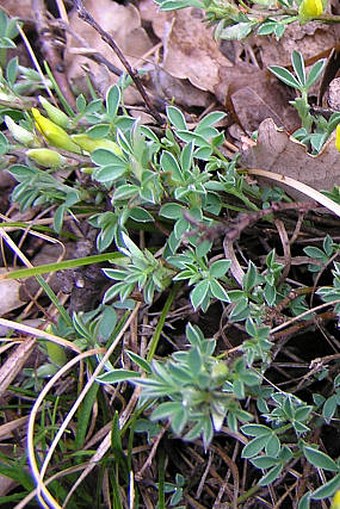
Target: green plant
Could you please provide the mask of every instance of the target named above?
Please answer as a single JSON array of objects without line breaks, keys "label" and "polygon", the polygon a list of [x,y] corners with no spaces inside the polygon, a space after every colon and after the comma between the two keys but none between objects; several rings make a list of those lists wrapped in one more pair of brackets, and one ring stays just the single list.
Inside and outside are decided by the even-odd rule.
[{"label": "green plant", "polygon": [[218,0],[155,0],[161,9],[165,11],[180,9],[191,7],[199,8],[205,11],[205,18],[207,22],[216,25],[215,34],[217,38],[229,40],[241,40],[253,33],[263,36],[273,35],[279,40],[283,35],[287,25],[298,22],[302,24],[314,20],[321,20],[325,23],[339,23],[339,16],[324,14],[327,4],[327,0],[280,0],[276,2],[269,0],[259,0],[251,3],[239,2],[232,0],[225,2]]},{"label": "green plant", "polygon": [[293,136],[302,143],[311,148],[312,154],[318,154],[330,135],[334,130],[340,121],[340,117],[338,113],[333,113],[327,121],[322,115],[312,114],[308,98],[308,94],[310,89],[320,77],[325,65],[325,60],[319,60],[312,66],[308,74],[306,72],[305,64],[301,53],[293,49],[291,60],[294,73],[283,67],[270,65],[269,70],[284,83],[298,91],[299,95],[296,99],[290,102],[297,111],[301,120],[302,127],[294,132]]},{"label": "green plant", "polygon": [[[88,474],[93,464],[99,465],[96,481],[102,481],[114,507],[139,506],[144,487],[136,474],[158,457],[158,482],[153,485],[155,506],[184,507],[191,481],[177,470],[168,474],[163,444],[156,455],[157,446],[165,433],[170,441],[175,437],[204,450],[229,439],[242,445],[233,452],[236,463],[251,469],[251,487],[234,496],[233,504],[241,504],[265,486],[288,482],[300,497],[298,509],[308,509],[312,501],[329,499],[339,486],[339,463],[334,452],[319,438],[320,428],[337,425],[339,400],[338,356],[331,354],[320,360],[321,368],[309,370],[310,357],[299,349],[299,331],[315,336],[316,323],[327,328],[339,316],[340,284],[339,245],[328,233],[322,241],[313,237],[314,204],[301,207],[308,220],[295,229],[309,235],[307,248],[292,228],[296,205],[280,190],[267,190],[250,180],[237,155],[231,159],[223,153],[224,134],[216,127],[224,118],[225,112],[212,111],[191,127],[179,107],[167,106],[162,127],[150,128],[131,116],[123,104],[121,84],[110,87],[104,98],[77,96],[75,110],[62,100],[63,111],[39,95],[39,107],[31,110],[27,96],[42,89],[41,79],[13,59],[2,67],[0,114],[5,123],[0,138],[1,168],[8,169],[17,182],[11,197],[23,210],[54,208],[51,225],[41,231],[57,238],[77,240],[77,235],[67,228],[71,217],[80,227],[97,229],[96,248],[101,254],[16,271],[2,279],[36,277],[58,313],[57,318],[46,313],[49,331],[35,330],[36,337],[57,343],[58,348],[40,348],[45,360],[36,368],[23,368],[19,386],[10,388],[19,397],[35,398],[32,388],[44,391],[47,384],[56,384],[62,395],[45,395],[35,433],[42,473],[36,477],[41,488],[47,468],[44,457],[55,455],[53,468],[65,468],[65,479],[52,481],[51,494],[60,500],[78,484],[77,468]],[[288,2],[249,5],[193,1],[160,1],[164,10],[189,6],[204,7],[209,22],[217,23],[217,36],[240,39],[252,32],[281,36],[286,25],[296,20],[307,21],[309,4]],[[307,75],[302,54],[292,52],[293,73],[279,66],[271,66],[273,74],[300,93],[293,103],[304,126],[294,135],[317,153],[340,119],[337,113],[328,121],[311,113],[307,95],[324,68],[324,61],[316,62]],[[40,275],[80,267],[101,262],[108,282],[101,305],[87,312],[68,313]],[[0,472],[18,481],[25,493],[33,487],[22,471],[22,457],[13,465],[7,458]],[[287,366],[291,366],[299,350],[298,375],[284,378],[280,366],[287,341],[296,341]],[[293,245],[305,266],[286,270],[292,256],[281,239],[285,219]],[[111,434],[102,444],[83,449],[88,434],[110,424]],[[78,405],[67,414],[74,394],[63,390],[58,378],[69,370]],[[78,491],[70,507],[87,507],[93,494],[89,488]],[[207,339],[198,325],[211,314],[215,323],[213,338]],[[1,13],[0,29],[11,42],[16,33],[10,21]],[[18,229],[31,228],[36,235],[41,225],[11,221],[1,226]],[[303,485],[306,463],[320,475]],[[141,469],[137,461],[151,446],[151,453]],[[79,357],[69,359],[60,348],[66,347]],[[65,437],[57,436],[65,422]],[[101,504],[99,487],[95,503]],[[137,321],[139,309],[144,323]],[[110,446],[114,454],[104,456]],[[331,333],[327,341],[334,347]],[[51,88],[55,85],[49,72]],[[336,200],[336,190],[329,197]]]}]

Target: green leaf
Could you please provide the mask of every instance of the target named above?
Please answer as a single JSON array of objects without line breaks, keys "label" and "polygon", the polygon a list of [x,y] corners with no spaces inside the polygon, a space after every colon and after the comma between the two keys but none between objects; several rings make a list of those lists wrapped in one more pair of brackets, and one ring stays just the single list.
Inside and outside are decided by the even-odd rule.
[{"label": "green leaf", "polygon": [[93,411],[93,407],[96,401],[99,388],[99,384],[94,384],[89,390],[84,399],[77,413],[77,422],[75,440],[74,444],[77,449],[81,449],[85,441],[86,435],[89,428],[91,417]]},{"label": "green leaf", "polygon": [[95,150],[91,153],[91,158],[94,163],[100,166],[104,166],[116,164],[121,165],[126,162],[120,157],[111,150],[107,149],[100,148]]},{"label": "green leaf", "polygon": [[265,22],[258,28],[257,33],[259,35],[269,35],[273,33],[274,32],[277,25],[277,22],[275,21],[268,21],[266,22]]},{"label": "green leaf", "polygon": [[145,258],[143,252],[130,238],[125,232],[122,232],[121,236],[125,246],[127,249],[123,247],[120,248],[121,251],[128,256],[131,256],[137,259],[139,258],[142,260],[146,259]]},{"label": "green leaf", "polygon": [[274,306],[274,305],[276,301],[277,294],[275,286],[272,285],[267,283],[265,286],[263,295],[266,302],[270,307]]},{"label": "green leaf", "polygon": [[97,377],[96,381],[103,384],[112,384],[130,380],[136,378],[140,378],[141,374],[130,370],[120,369],[115,369]]},{"label": "green leaf", "polygon": [[266,434],[267,435],[258,436],[250,441],[243,449],[242,452],[242,458],[246,458],[247,459],[251,458],[255,456],[261,451],[262,451],[267,444],[270,439],[270,436]]},{"label": "green leaf", "polygon": [[306,88],[309,88],[317,81],[321,74],[324,68],[326,63],[326,59],[322,59],[322,60],[317,61],[313,66],[308,75],[306,83]]},{"label": "green leaf", "polygon": [[249,261],[248,268],[243,280],[242,285],[243,283],[243,288],[246,292],[250,292],[254,287],[257,283],[258,275],[257,267],[255,265],[252,261]]},{"label": "green leaf", "polygon": [[244,383],[242,380],[238,379],[236,379],[233,383],[232,385],[234,394],[237,399],[243,399],[245,398],[245,394]]},{"label": "green leaf", "polygon": [[248,22],[240,22],[234,25],[228,26],[216,32],[216,37],[226,40],[235,40],[239,41],[247,37],[251,32],[253,28],[254,23],[250,21]]},{"label": "green leaf", "polygon": [[[25,488],[30,492],[33,488],[32,478],[28,471],[18,462],[18,465],[14,464],[15,465],[5,465],[1,460],[0,469],[0,474],[10,479],[12,479]],[[6,498],[2,495],[0,500],[1,506],[4,499]]]},{"label": "green leaf", "polygon": [[152,412],[151,417],[152,420],[170,419],[172,428],[176,434],[180,434],[185,426],[187,422],[187,411],[185,407],[179,402],[171,402],[162,403]]},{"label": "green leaf", "polygon": [[268,456],[259,456],[254,458],[253,459],[252,457],[251,462],[256,468],[265,469],[271,468],[279,463],[281,461],[277,458],[276,458]]},{"label": "green leaf", "polygon": [[87,135],[94,139],[101,139],[105,138],[109,135],[110,129],[110,125],[106,123],[104,124],[98,124],[89,128],[86,132]]},{"label": "green leaf", "polygon": [[250,436],[258,437],[259,436],[267,436],[272,434],[272,430],[268,427],[260,424],[246,424],[241,427],[241,430],[245,435]]},{"label": "green leaf", "polygon": [[307,493],[306,492],[300,500],[297,509],[310,509],[310,493],[308,492]]},{"label": "green leaf", "polygon": [[182,112],[177,108],[173,106],[168,106],[166,110],[167,116],[171,123],[176,129],[181,130],[186,130],[187,128],[185,118]]},{"label": "green leaf", "polygon": [[170,219],[177,220],[182,218],[185,207],[177,203],[166,203],[160,208],[159,215],[168,219]]},{"label": "green leaf", "polygon": [[6,136],[1,132],[0,133],[0,156],[1,156],[7,153],[9,146]]},{"label": "green leaf", "polygon": [[273,66],[273,65],[268,67],[269,70],[278,78],[284,83],[287,85],[297,89],[297,90],[301,90],[301,86],[299,82],[294,76],[291,72],[284,68],[279,66]]},{"label": "green leaf", "polygon": [[199,242],[197,246],[196,247],[195,251],[198,258],[204,258],[210,251],[212,246],[212,242],[206,239],[206,240]]},{"label": "green leaf", "polygon": [[18,72],[18,66],[19,60],[18,62],[18,57],[13,57],[8,63],[6,69],[6,74],[7,80],[12,87],[14,85],[17,78]]},{"label": "green leaf", "polygon": [[198,326],[194,325],[194,326],[190,323],[189,323],[186,328],[186,336],[191,345],[196,346],[200,346],[204,340],[204,337],[202,332]]},{"label": "green leaf", "polygon": [[[250,314],[249,306],[247,298],[242,296],[236,301],[235,306],[232,310],[229,316],[229,320],[232,322],[236,321],[240,321],[247,318]],[[231,297],[230,292],[228,292],[228,295],[230,299]]]},{"label": "green leaf", "polygon": [[157,2],[160,6],[162,11],[170,11],[184,8],[188,7],[192,7],[203,8],[203,3],[199,0],[157,0]]},{"label": "green leaf", "polygon": [[113,202],[121,200],[128,200],[138,195],[139,187],[135,185],[129,184],[124,184],[119,186],[118,186],[114,193],[113,198]]},{"label": "green leaf", "polygon": [[190,372],[197,374],[201,371],[202,366],[203,362],[202,358],[200,354],[199,348],[197,346],[192,348],[191,348],[187,356],[187,364]]},{"label": "green leaf", "polygon": [[278,466],[273,467],[269,472],[260,479],[258,483],[261,486],[266,486],[276,480],[279,476],[284,466],[280,465],[276,465]]},{"label": "green leaf", "polygon": [[335,492],[339,489],[340,489],[340,474],[337,474],[337,475],[325,484],[324,485],[320,487],[311,494],[311,498],[314,500],[321,500],[327,497],[329,497],[333,496]]},{"label": "green leaf", "polygon": [[103,311],[99,322],[98,329],[98,336],[101,340],[105,342],[109,340],[116,326],[117,322],[117,314],[113,308],[110,305],[109,307],[105,307]]},{"label": "green leaf", "polygon": [[177,161],[173,155],[173,154],[167,151],[163,151],[161,156],[160,161],[161,166],[164,172],[166,172],[170,174],[174,179],[174,180],[182,182],[183,178],[182,171]]},{"label": "green leaf", "polygon": [[326,400],[323,406],[322,414],[327,424],[329,424],[333,417],[336,411],[338,404],[338,398],[336,394],[335,394]]},{"label": "green leaf", "polygon": [[198,283],[195,287],[190,294],[190,299],[193,307],[196,311],[199,308],[204,301],[208,294],[210,286],[210,284],[209,280],[203,280]]},{"label": "green leaf", "polygon": [[281,445],[280,441],[277,436],[274,433],[266,445],[265,450],[265,451],[268,456],[277,457],[280,451]]},{"label": "green leaf", "polygon": [[106,94],[106,104],[107,114],[109,115],[110,119],[112,119],[116,116],[118,108],[120,103],[121,97],[121,93],[119,87],[115,85],[112,85],[108,90]]},{"label": "green leaf", "polygon": [[154,222],[155,220],[151,213],[146,210],[146,209],[139,207],[133,207],[129,212],[129,219],[130,219],[136,222],[143,223]]},{"label": "green leaf", "polygon": [[328,260],[326,253],[319,248],[317,247],[312,246],[308,246],[302,250],[304,251],[304,252],[308,257],[313,258],[322,262],[327,262]]},{"label": "green leaf", "polygon": [[66,208],[63,204],[56,208],[54,215],[53,221],[53,225],[54,229],[57,233],[60,233],[62,229],[64,217],[64,215],[67,209]]},{"label": "green leaf", "polygon": [[313,467],[320,468],[326,470],[338,472],[339,468],[333,459],[331,459],[328,455],[321,451],[312,447],[308,446],[303,446],[303,452],[306,458]]},{"label": "green leaf", "polygon": [[218,279],[223,277],[229,269],[231,264],[231,260],[219,260],[212,263],[209,268],[209,272],[211,276]]},{"label": "green leaf", "polygon": [[121,165],[111,164],[112,165],[103,166],[95,170],[93,174],[93,178],[99,182],[104,183],[113,182],[118,179],[124,175],[126,171],[125,167]]},{"label": "green leaf", "polygon": [[15,43],[9,38],[7,37],[0,37],[0,48],[7,49],[11,49],[16,47]]},{"label": "green leaf", "polygon": [[305,87],[306,81],[306,74],[304,61],[302,55],[299,51],[293,50],[291,57],[292,65],[298,79],[302,87]]},{"label": "green leaf", "polygon": [[182,151],[180,158],[181,167],[184,172],[188,172],[190,171],[193,164],[193,150],[194,148],[193,143],[190,143],[186,145]]},{"label": "green leaf", "polygon": [[85,108],[86,108],[87,104],[85,97],[83,94],[80,94],[76,99],[76,105],[77,111],[81,113],[84,112]]},{"label": "green leaf", "polygon": [[146,360],[137,354],[129,350],[126,350],[126,352],[130,359],[136,364],[143,370],[147,373],[150,374],[151,372],[151,363]]},{"label": "green leaf", "polygon": [[223,288],[221,284],[215,279],[211,279],[210,282],[210,290],[213,297],[221,301],[230,303],[230,300],[227,291]]},{"label": "green leaf", "polygon": [[218,111],[217,111],[210,113],[203,118],[198,124],[195,130],[199,129],[199,131],[200,133],[200,129],[203,128],[209,127],[217,123],[227,116],[225,112]]}]

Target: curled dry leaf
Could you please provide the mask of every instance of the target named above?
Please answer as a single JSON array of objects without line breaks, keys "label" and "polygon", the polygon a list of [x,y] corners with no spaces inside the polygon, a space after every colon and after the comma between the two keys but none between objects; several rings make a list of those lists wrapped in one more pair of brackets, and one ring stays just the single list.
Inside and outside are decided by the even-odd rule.
[{"label": "curled dry leaf", "polygon": [[[24,301],[20,297],[20,293],[21,283],[15,280],[2,280],[0,283],[0,317],[5,315],[11,311],[18,308],[22,307],[24,305]],[[0,267],[0,274],[7,272],[8,271],[5,267]]]},{"label": "curled dry leaf", "polygon": [[183,9],[185,10],[176,11],[163,37],[164,57],[163,64],[163,68],[173,76],[182,79],[188,79],[193,85],[202,90],[206,91],[213,92],[219,81],[219,70],[221,66],[226,67],[231,67],[232,63],[221,53],[218,42],[214,40],[213,35],[212,28],[208,27],[202,23],[203,17],[203,12],[198,9]]},{"label": "curled dry leaf", "polygon": [[283,86],[267,72],[256,68],[252,65],[243,63],[239,63],[232,68],[221,67],[219,71],[219,81],[214,90],[216,98],[233,112],[235,119],[248,134],[257,129],[260,123],[268,117],[273,118],[278,125],[283,125],[287,130],[291,130],[295,129],[299,122],[297,114],[293,107],[288,105],[289,100],[293,99],[288,88]]},{"label": "curled dry leaf", "polygon": [[175,103],[185,108],[189,108],[194,106],[203,108],[207,108],[213,101],[213,98],[211,94],[195,87],[186,79],[177,79],[167,72],[161,69],[155,69],[153,76],[153,80],[157,95],[169,101],[175,100]]},{"label": "curled dry leaf", "polygon": [[[123,70],[122,64],[109,46],[103,41],[98,33],[84,21],[80,20],[75,9],[70,15],[70,31],[75,36],[68,37],[65,55],[65,63],[70,81],[78,91],[89,92],[84,71],[84,65],[89,71],[89,75],[95,86],[103,94],[110,85],[117,81],[117,77],[110,73],[104,65],[100,65],[83,55],[88,54],[99,53],[117,67]],[[132,4],[122,5],[110,0],[89,0],[83,4],[104,30],[111,34],[129,62],[133,66],[151,49],[153,45],[141,24],[140,16],[136,7]],[[135,92],[124,99],[132,105],[140,101],[139,94]]]},{"label": "curled dry leaf", "polygon": [[260,123],[258,134],[258,139],[256,145],[252,147],[247,147],[242,154],[242,164],[249,168],[256,168],[274,172],[284,176],[289,177],[308,185],[318,190],[330,190],[336,185],[340,185],[340,153],[335,149],[334,134],[327,142],[319,155],[313,156],[307,153],[305,146],[290,137],[287,132],[278,129],[273,120],[269,118]]},{"label": "curled dry leaf", "polygon": [[31,355],[36,343],[36,339],[28,337],[18,346],[11,353],[7,359],[1,367],[0,372],[0,397],[2,397],[9,386],[21,371],[30,356]]},{"label": "curled dry leaf", "polygon": [[16,481],[14,481],[8,477],[3,475],[0,475],[0,497],[5,497],[7,493],[11,492],[18,484]]},{"label": "curled dry leaf", "polygon": [[7,14],[14,17],[18,17],[21,19],[27,19],[32,18],[32,0],[20,0],[20,3],[16,0],[0,0],[0,8],[4,10]]},{"label": "curled dry leaf", "polygon": [[324,52],[329,51],[338,44],[340,33],[340,26],[336,25],[332,26],[315,22],[311,22],[304,25],[294,24],[287,26],[284,36],[280,40],[276,40],[275,37],[267,37],[257,36],[249,40],[249,44],[253,46],[259,53],[262,67],[265,68],[271,65],[278,65],[287,66],[291,64],[291,55],[293,50],[300,51],[307,62],[311,59],[317,59],[325,56]]}]

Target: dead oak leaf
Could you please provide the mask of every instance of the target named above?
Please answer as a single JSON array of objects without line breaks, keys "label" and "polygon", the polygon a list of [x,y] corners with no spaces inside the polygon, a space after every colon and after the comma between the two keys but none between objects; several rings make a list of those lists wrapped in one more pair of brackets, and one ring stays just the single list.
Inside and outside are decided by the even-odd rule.
[{"label": "dead oak leaf", "polygon": [[219,81],[219,70],[221,66],[231,67],[232,63],[220,53],[219,44],[213,39],[213,30],[202,22],[203,16],[203,11],[194,8],[176,11],[163,35],[163,45],[164,51],[163,68],[174,77],[182,79],[187,79],[196,87],[205,91],[213,92]]},{"label": "dead oak leaf", "polygon": [[[87,52],[99,53],[117,67],[124,71],[123,65],[110,47],[103,41],[98,33],[90,26],[78,17],[75,9],[70,15],[70,33],[75,33],[74,37],[68,37],[65,55],[65,63],[69,79],[78,91],[88,92],[88,87],[84,70],[84,66],[89,69],[89,73],[96,87],[101,93],[105,93],[108,87],[118,79],[103,65],[98,64],[83,55]],[[140,15],[137,8],[131,4],[124,6],[110,0],[87,0],[86,8],[102,28],[112,36],[132,66],[151,49],[153,45],[141,23]]]},{"label": "dead oak leaf", "polygon": [[256,36],[250,39],[249,43],[259,52],[263,68],[267,68],[270,65],[276,65],[289,66],[291,63],[291,55],[293,50],[300,51],[307,62],[322,54],[325,50],[329,50],[337,45],[340,37],[340,26],[336,25],[332,26],[315,22],[311,22],[304,25],[294,24],[287,26],[285,33],[281,39],[277,40],[272,36],[268,37]]},{"label": "dead oak leaf", "polygon": [[219,80],[214,90],[215,95],[219,102],[225,105],[234,115],[234,121],[238,122],[244,130],[249,134],[258,129],[261,122],[267,118],[273,118],[276,124],[283,126],[288,130],[294,130],[298,124],[298,116],[293,107],[288,104],[291,98],[289,89],[283,86],[267,72],[265,70],[257,69],[252,65],[240,62],[231,68],[221,67],[219,71]]},{"label": "dead oak leaf", "polygon": [[305,146],[290,137],[286,131],[279,130],[272,119],[268,118],[262,122],[259,127],[257,142],[255,146],[243,150],[241,159],[242,165],[248,168],[257,168],[274,172],[284,176],[289,177],[308,185],[317,190],[330,190],[336,185],[340,185],[340,153],[335,149],[334,138],[334,134],[327,142],[319,155],[313,156],[307,153]]}]

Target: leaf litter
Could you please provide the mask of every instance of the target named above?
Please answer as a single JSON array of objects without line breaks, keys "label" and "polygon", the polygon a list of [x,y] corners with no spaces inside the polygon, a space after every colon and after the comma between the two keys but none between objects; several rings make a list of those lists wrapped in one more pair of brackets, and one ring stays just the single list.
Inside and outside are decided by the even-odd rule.
[{"label": "leaf litter", "polygon": [[[202,23],[202,13],[197,9],[187,9],[173,13],[160,13],[152,0],[142,0],[136,4],[119,4],[110,0],[88,0],[85,5],[103,29],[111,33],[132,66],[144,71],[144,83],[152,99],[162,109],[169,101],[182,106],[189,121],[195,123],[205,110],[225,110],[228,114],[226,129],[231,142],[241,149],[241,163],[250,168],[260,168],[293,178],[318,189],[329,189],[340,182],[339,155],[334,146],[334,135],[326,144],[318,156],[308,154],[304,146],[290,137],[300,121],[289,102],[293,97],[291,91],[277,81],[266,69],[271,64],[289,66],[292,49],[300,50],[310,64],[326,54],[339,42],[339,27],[324,27],[318,24],[309,24],[302,27],[289,27],[281,41],[252,36],[245,42],[218,42],[214,40],[212,29]],[[84,77],[88,73],[95,89],[104,95],[109,86],[118,81],[124,69],[119,60],[93,29],[80,20],[76,12],[71,10],[69,14],[69,24],[66,31],[65,68],[69,80],[77,92],[88,93],[88,82]],[[19,345],[2,368],[0,378],[4,391],[24,365],[34,346],[34,340]],[[140,94],[130,86],[124,97],[125,105],[135,107],[143,104]],[[192,472],[181,448],[175,447],[173,453],[183,471]],[[21,9],[16,13],[19,3],[0,0],[0,6],[8,7],[13,15],[23,16]],[[205,457],[192,448],[190,452],[197,462],[197,468],[204,469]],[[116,68],[116,73],[94,60],[93,55],[101,55]],[[224,480],[214,471],[210,476],[208,491]],[[17,284],[13,288],[14,302],[12,309],[21,304]],[[198,504],[188,495],[191,507],[209,507]],[[230,462],[221,451],[216,460]],[[54,253],[47,256],[45,263],[56,260]],[[9,488],[0,484],[3,496]],[[256,142],[251,138],[253,131],[257,131]],[[10,308],[2,308],[2,314],[7,314]],[[209,474],[208,470],[202,474],[202,479]],[[198,487],[202,494],[203,484]],[[29,16],[29,10],[25,11],[25,16]]]}]

